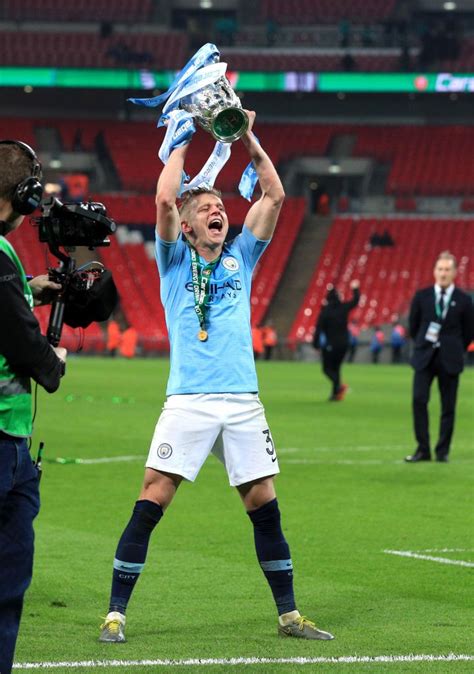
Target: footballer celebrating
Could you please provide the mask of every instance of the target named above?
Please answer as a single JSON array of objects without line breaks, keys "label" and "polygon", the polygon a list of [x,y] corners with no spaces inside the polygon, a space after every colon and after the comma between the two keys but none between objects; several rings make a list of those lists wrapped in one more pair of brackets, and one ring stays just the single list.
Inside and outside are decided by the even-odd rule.
[{"label": "footballer celebrating", "polygon": [[319,629],[299,612],[294,598],[292,562],[289,547],[281,528],[279,508],[273,478],[279,471],[275,448],[260,400],[252,348],[250,313],[251,276],[258,260],[270,242],[284,199],[284,190],[273,164],[252,133],[255,112],[247,112],[250,126],[242,139],[253,163],[261,189],[261,197],[250,207],[240,234],[230,242],[225,242],[229,223],[219,191],[210,188],[188,191],[178,210],[177,199],[180,192],[184,163],[189,143],[173,150],[159,177],[157,188],[156,256],[171,348],[171,360],[166,402],[156,426],[147,461],[143,485],[131,517],[119,541],[113,566],[113,576],[109,611],[101,628],[100,642],[125,642],[126,608],[137,580],[144,567],[150,536],[173,499],[182,480],[194,481],[211,450],[221,459],[227,471],[230,485],[237,488],[253,527],[257,557],[272,592],[278,613],[278,633],[282,636],[324,640],[334,639],[332,635]]}]

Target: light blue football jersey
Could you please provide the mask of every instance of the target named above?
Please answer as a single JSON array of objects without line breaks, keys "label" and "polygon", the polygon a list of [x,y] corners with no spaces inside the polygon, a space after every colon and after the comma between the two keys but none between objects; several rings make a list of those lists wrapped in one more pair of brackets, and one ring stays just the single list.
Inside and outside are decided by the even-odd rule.
[{"label": "light blue football jersey", "polygon": [[[245,393],[258,391],[258,386],[253,353],[250,316],[250,300],[252,273],[259,259],[269,242],[258,239],[244,226],[242,233],[224,246],[220,261],[213,271],[209,286],[209,305],[206,316],[207,342],[199,341],[197,335],[200,329],[199,321],[195,311],[191,269],[190,249],[180,236],[176,242],[165,242],[156,235],[156,256],[161,286],[161,300],[164,307],[171,348],[170,373],[166,395],[204,393]],[[206,264],[204,258],[199,259],[202,264]]]}]

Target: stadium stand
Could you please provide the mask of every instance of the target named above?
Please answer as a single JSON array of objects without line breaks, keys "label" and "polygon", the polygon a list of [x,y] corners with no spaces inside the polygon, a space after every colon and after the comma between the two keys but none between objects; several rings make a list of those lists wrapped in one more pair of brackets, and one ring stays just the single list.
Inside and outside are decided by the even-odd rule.
[{"label": "stadium stand", "polygon": [[[387,194],[399,196],[426,195],[472,195],[474,182],[474,164],[471,160],[474,150],[474,137],[469,127],[461,126],[441,126],[417,127],[396,125],[375,127],[363,126],[292,124],[260,124],[258,132],[276,164],[300,156],[325,156],[331,139],[337,134],[354,134],[356,138],[353,156],[370,157],[392,164],[386,188]],[[154,189],[157,160],[156,154],[163,132],[155,130],[149,123],[139,122],[128,123],[116,122],[109,124],[102,123],[105,137],[124,189],[150,192]],[[225,192],[235,191],[247,161],[244,149],[238,143],[233,150],[232,161],[224,168],[219,177],[219,187]],[[198,133],[193,141],[193,153],[185,169],[194,176],[208,158],[212,145],[212,139],[204,133]],[[130,162],[132,152],[135,160]]]},{"label": "stadium stand", "polygon": [[[399,0],[317,0],[263,0],[250,18],[240,10],[238,1],[228,12],[235,14],[235,30],[228,40],[208,23],[208,31],[198,39],[214,41],[221,47],[222,56],[233,70],[277,72],[317,72],[351,70],[362,72],[410,71],[468,72],[474,68],[473,37],[451,19],[443,25],[428,14],[421,18],[415,14],[422,8],[414,6],[407,10],[407,5]],[[3,65],[64,67],[180,69],[189,55],[194,36],[164,26],[162,7],[155,1],[123,0],[46,0],[42,2],[5,0],[0,9],[0,21],[16,23],[15,27],[6,25],[0,36],[0,58]],[[41,21],[36,30],[31,30],[31,21]],[[345,62],[349,50],[351,65]],[[63,31],[60,24],[71,24]]]},{"label": "stadium stand", "polygon": [[[336,280],[346,292],[352,273],[361,278],[364,294],[371,298],[356,311],[360,322],[367,326],[387,321],[393,313],[404,313],[414,288],[430,281],[432,260],[440,248],[448,248],[463,259],[459,273],[460,285],[474,288],[474,277],[468,275],[466,253],[474,245],[472,219],[430,219],[420,216],[414,219],[405,217],[382,219],[348,217],[336,219],[289,337],[292,344],[310,339],[312,327],[328,282]],[[384,192],[395,197],[394,206],[399,213],[416,210],[418,197],[456,197],[459,209],[468,213],[473,210],[474,165],[472,161],[474,139],[470,127],[458,125],[418,126],[399,125],[309,124],[259,123],[258,134],[276,164],[281,165],[301,156],[328,157],[333,139],[340,135],[353,136],[352,157],[369,157],[389,166]],[[35,132],[42,125],[56,127],[64,150],[72,150],[79,134],[84,151],[97,153],[99,136],[103,138],[120,180],[121,193],[93,195],[107,204],[109,214],[121,225],[153,228],[155,217],[153,195],[161,164],[156,154],[164,133],[148,121],[129,122],[97,119],[77,120],[1,118],[0,136],[21,138],[35,146]],[[113,238],[112,248],[99,251],[104,263],[114,271],[126,319],[139,331],[143,348],[149,351],[166,350],[168,346],[154,260],[149,258],[143,245]],[[276,291],[305,214],[304,199],[287,199],[272,247],[273,257],[264,256],[256,271],[252,297],[253,324],[261,322]],[[220,174],[217,185],[225,194],[234,193],[249,158],[241,144],[235,143],[232,159]],[[30,274],[44,273],[46,265],[44,253],[32,229],[27,237],[18,240],[18,249]],[[194,176],[208,157],[214,142],[210,136],[199,130],[193,140],[193,152],[185,169]],[[371,248],[368,241],[377,224],[383,229],[385,225],[396,243],[395,248]],[[231,225],[241,225],[248,204],[242,199],[225,197]],[[94,324],[86,332],[84,350],[99,350],[105,348],[101,327]],[[65,327],[66,344],[77,345],[78,333]],[[42,325],[46,327],[47,311],[40,310]],[[419,249],[424,249],[422,265],[416,256]]]},{"label": "stadium stand", "polygon": [[[345,69],[343,60],[347,50],[331,50],[326,53],[322,50],[313,51],[279,50],[274,48],[270,51],[265,52],[261,50],[249,48],[244,50],[238,50],[234,48],[230,51],[223,48],[221,59],[227,62],[231,70],[274,72],[282,71],[289,72],[311,72],[340,71]],[[400,53],[393,50],[389,53],[383,53],[383,51],[351,50],[351,55],[354,60],[354,70],[364,72],[396,71],[400,57]]]},{"label": "stadium stand", "polygon": [[[447,248],[458,258],[458,269],[457,284],[464,288],[474,288],[474,266],[471,261],[474,248],[474,220],[465,218],[394,217],[382,218],[352,217],[339,217],[335,219],[328,238],[288,337],[289,343],[294,346],[298,343],[311,341],[315,324],[328,284],[333,283],[347,298],[350,294],[349,287],[350,281],[355,278],[361,281],[362,295],[360,305],[352,314],[359,322],[362,328],[389,322],[393,314],[405,314],[415,290],[431,283],[433,263],[440,251]],[[370,245],[370,237],[375,233],[382,234],[386,230],[393,240],[394,246],[380,247]]]},{"label": "stadium stand", "polygon": [[[0,32],[0,60],[4,66],[71,67],[138,69],[179,70],[189,56],[188,38],[185,34],[173,31],[117,33],[107,36],[89,32],[54,32],[21,30]],[[352,70],[359,72],[390,72],[407,69],[402,62],[402,50],[399,46],[386,48],[380,46],[369,48],[354,45],[349,49],[335,45],[329,48],[319,48],[310,33],[303,33],[293,38],[294,44],[290,46],[271,47],[264,50],[251,42],[246,45],[244,35],[239,33],[239,47],[221,47],[221,60],[227,62],[231,71],[296,72],[318,72]],[[411,70],[418,66],[421,71],[470,72],[474,67],[474,41],[467,37],[462,44],[457,58],[444,59],[433,64],[417,64],[420,49],[416,46],[410,50]],[[351,60],[351,68],[345,61],[349,52]]]},{"label": "stadium stand", "polygon": [[461,204],[461,210],[464,212],[474,212],[474,199],[472,198],[467,198],[463,200]]},{"label": "stadium stand", "polygon": [[[163,129],[157,129],[149,122],[124,122],[96,120],[90,120],[86,122],[76,122],[76,127],[69,121],[56,120],[55,123],[65,144],[70,149],[77,129],[81,129],[86,145],[93,143],[102,132],[121,181],[122,189],[149,193],[155,190],[157,170],[160,165],[157,155],[164,133]],[[333,131],[333,127],[325,126],[315,127],[309,124],[295,125],[274,124],[270,125],[262,123],[258,130],[259,136],[276,163],[302,154],[319,156],[324,154]],[[236,191],[242,172],[249,161],[243,145],[236,143],[232,150],[232,158],[219,175],[218,186],[223,192],[232,192]],[[215,141],[207,134],[199,130],[193,139],[193,152],[187,160],[186,171],[192,176],[196,175],[207,159]],[[135,161],[130,161],[132,155]]]},{"label": "stadium stand", "polygon": [[157,351],[166,350],[168,346],[166,329],[163,309],[159,300],[159,280],[154,262],[147,257],[142,244],[120,244],[117,238],[113,238],[110,248],[103,248],[100,253],[103,262],[113,273],[119,294],[122,310],[129,324],[133,326],[139,333],[141,345],[146,350]]},{"label": "stadium stand", "polygon": [[391,169],[387,185],[387,193],[404,196],[416,194],[435,195],[472,195],[474,182],[474,165],[471,159],[474,148],[474,137],[469,126],[397,126],[373,128],[369,127],[359,127],[356,133],[357,137],[354,154],[360,156],[372,156],[380,160],[391,162]]},{"label": "stadium stand", "polygon": [[39,2],[35,0],[4,0],[0,15],[3,20],[19,21],[52,21],[56,22],[63,21],[89,22],[112,21],[135,22],[147,22],[152,16],[154,0],[43,0]]},{"label": "stadium stand", "polygon": [[316,3],[312,0],[261,0],[261,15],[263,19],[272,19],[282,24],[336,23],[349,17],[357,17],[360,22],[381,21],[390,15],[396,4],[395,0],[386,0],[382,3],[378,0],[320,0]]},{"label": "stadium stand", "polygon": [[33,146],[35,142],[34,125],[32,120],[30,119],[0,118],[0,136],[3,138],[15,138],[20,139],[32,146]]},{"label": "stadium stand", "polygon": [[19,40],[19,32],[3,31],[0,35],[0,60],[3,66],[74,67],[135,69],[145,67],[157,69],[180,69],[187,58],[187,40],[185,34],[174,32],[114,34],[108,37],[103,37],[98,34],[74,32],[63,32],[21,31]]}]

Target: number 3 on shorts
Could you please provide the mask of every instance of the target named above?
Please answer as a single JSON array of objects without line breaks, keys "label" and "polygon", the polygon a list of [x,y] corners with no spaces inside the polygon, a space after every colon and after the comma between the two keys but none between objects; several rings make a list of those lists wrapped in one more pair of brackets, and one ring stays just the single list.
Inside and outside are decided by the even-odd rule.
[{"label": "number 3 on shorts", "polygon": [[275,462],[277,457],[276,458],[274,443],[270,433],[270,429],[266,429],[261,432],[265,435],[266,440],[265,441],[267,445],[266,447],[266,451],[272,458],[272,462]]}]

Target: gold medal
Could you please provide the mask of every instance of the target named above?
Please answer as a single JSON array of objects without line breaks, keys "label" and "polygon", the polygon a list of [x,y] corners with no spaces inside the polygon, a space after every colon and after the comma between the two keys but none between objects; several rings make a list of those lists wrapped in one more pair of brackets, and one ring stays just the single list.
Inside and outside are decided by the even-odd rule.
[{"label": "gold medal", "polygon": [[198,332],[198,339],[202,342],[206,341],[208,338],[208,334],[206,330],[203,329]]}]

